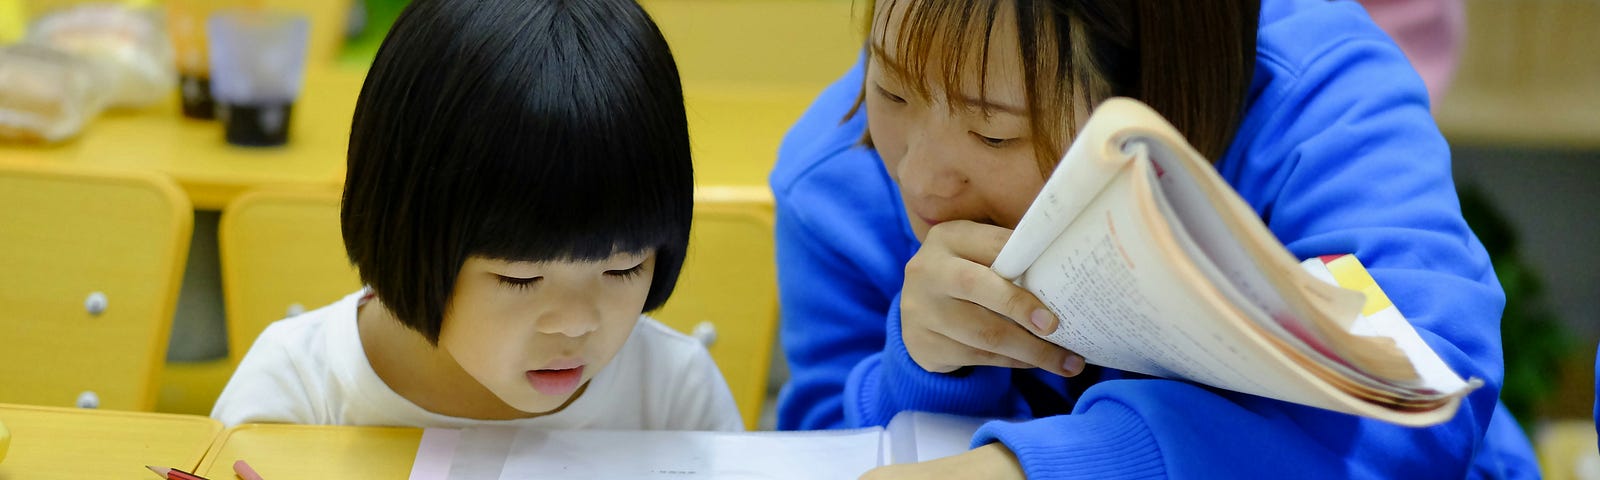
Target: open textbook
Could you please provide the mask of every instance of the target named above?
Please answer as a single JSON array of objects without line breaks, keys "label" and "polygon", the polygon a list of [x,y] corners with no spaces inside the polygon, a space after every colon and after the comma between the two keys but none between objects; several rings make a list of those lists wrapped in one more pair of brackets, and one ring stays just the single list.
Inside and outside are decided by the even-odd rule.
[{"label": "open textbook", "polygon": [[984,420],[974,418],[904,411],[893,418],[886,428],[800,432],[607,431],[603,430],[543,430],[527,428],[487,427],[425,430],[411,474],[410,480],[591,479],[760,479],[767,480],[856,478],[879,465],[925,461],[967,451],[971,437]]},{"label": "open textbook", "polygon": [[1046,339],[1081,354],[1090,364],[1181,380],[1413,426],[1434,425],[1453,417],[1463,396],[1482,384],[1481,379],[1462,380],[1422,339],[1386,298],[1352,255],[1297,261],[1274,236],[1254,212],[1164,118],[1139,101],[1121,98],[1107,100],[1093,113],[993,264],[994,271],[1035,294],[1062,322]]}]

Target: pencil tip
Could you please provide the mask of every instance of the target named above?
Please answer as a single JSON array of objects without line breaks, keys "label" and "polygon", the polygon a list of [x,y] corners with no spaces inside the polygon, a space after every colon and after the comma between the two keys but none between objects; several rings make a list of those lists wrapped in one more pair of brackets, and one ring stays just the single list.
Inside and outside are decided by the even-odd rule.
[{"label": "pencil tip", "polygon": [[167,476],[170,469],[166,468],[147,465],[146,468],[159,475],[163,477]]}]

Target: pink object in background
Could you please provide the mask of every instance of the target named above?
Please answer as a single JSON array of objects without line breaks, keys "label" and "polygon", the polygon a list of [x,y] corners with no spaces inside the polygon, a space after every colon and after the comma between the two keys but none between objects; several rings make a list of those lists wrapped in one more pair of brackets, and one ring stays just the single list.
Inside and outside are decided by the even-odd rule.
[{"label": "pink object in background", "polygon": [[1395,40],[1423,79],[1428,89],[1431,105],[1437,105],[1448,89],[1458,64],[1460,48],[1465,34],[1465,15],[1462,0],[1360,0],[1376,23]]}]

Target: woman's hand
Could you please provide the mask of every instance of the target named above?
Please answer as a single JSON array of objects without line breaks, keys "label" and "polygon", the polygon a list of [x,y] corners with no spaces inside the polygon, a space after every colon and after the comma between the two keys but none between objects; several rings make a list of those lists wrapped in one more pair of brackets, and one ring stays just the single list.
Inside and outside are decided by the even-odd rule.
[{"label": "woman's hand", "polygon": [[1020,480],[1025,479],[1025,474],[1012,452],[1000,443],[992,443],[961,454],[920,463],[892,465],[877,468],[868,472],[860,478],[864,480],[923,479],[943,479],[948,478],[998,480],[1015,479]]},{"label": "woman's hand", "polygon": [[1083,370],[1083,357],[1035,336],[1031,331],[1044,335],[1054,331],[1058,321],[1035,296],[1001,277],[989,268],[1013,230],[962,220],[941,223],[930,229],[921,248],[907,264],[900,303],[903,341],[913,360],[925,370],[938,373],[950,372],[965,366],[982,365],[1016,368],[1038,367],[1063,376],[1075,376]]}]

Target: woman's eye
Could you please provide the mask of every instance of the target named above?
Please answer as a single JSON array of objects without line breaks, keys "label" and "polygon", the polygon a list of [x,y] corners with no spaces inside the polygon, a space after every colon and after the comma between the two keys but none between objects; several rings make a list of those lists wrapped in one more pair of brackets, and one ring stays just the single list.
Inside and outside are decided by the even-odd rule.
[{"label": "woman's eye", "polygon": [[879,85],[875,85],[875,88],[878,94],[893,103],[902,104],[906,103],[906,101],[903,97],[896,95]]},{"label": "woman's eye", "polygon": [[995,138],[986,136],[973,132],[972,135],[986,146],[993,148],[1001,148],[1007,146],[1013,142],[1016,138]]},{"label": "woman's eye", "polygon": [[623,270],[610,270],[605,272],[606,275],[618,278],[627,279],[631,279],[640,275],[643,271],[644,264],[643,262],[631,268]]},{"label": "woman's eye", "polygon": [[544,277],[529,277],[525,278],[519,277],[512,277],[500,275],[497,275],[499,282],[504,285],[521,289],[530,288]]}]

